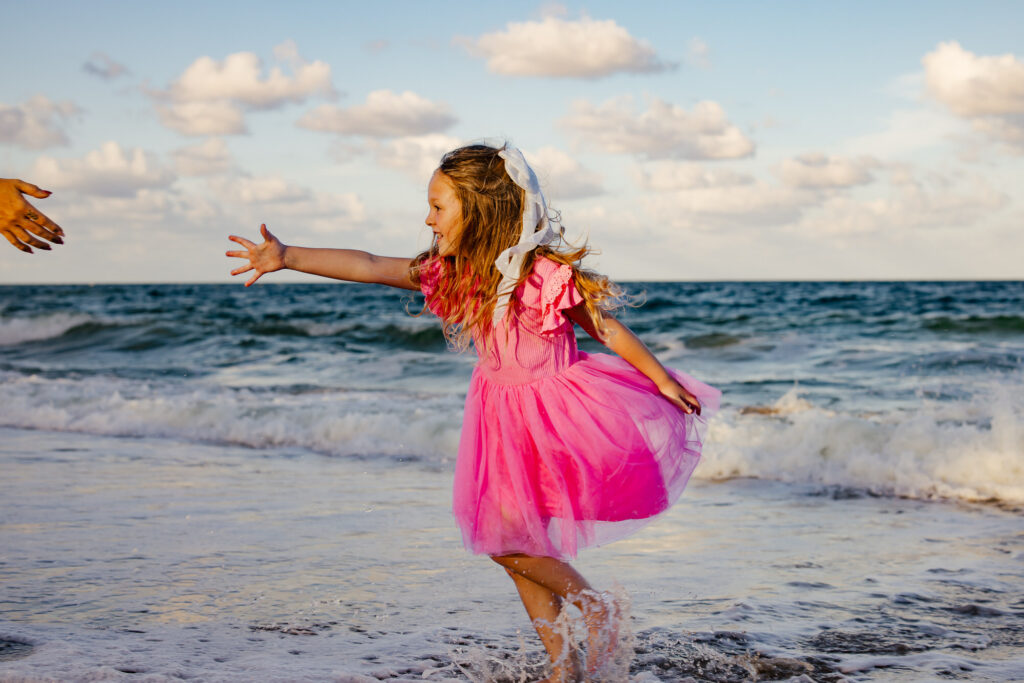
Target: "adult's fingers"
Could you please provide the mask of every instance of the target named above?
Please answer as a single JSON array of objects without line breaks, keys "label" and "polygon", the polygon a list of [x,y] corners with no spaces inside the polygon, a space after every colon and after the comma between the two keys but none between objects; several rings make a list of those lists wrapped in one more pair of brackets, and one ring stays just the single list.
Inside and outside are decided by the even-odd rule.
[{"label": "adult's fingers", "polygon": [[11,245],[20,250],[29,254],[33,253],[30,247],[20,242],[10,230],[6,229],[4,230],[0,230],[0,233],[9,241]]},{"label": "adult's fingers", "polygon": [[45,215],[35,209],[31,204],[27,204],[28,210],[25,215],[26,219],[55,234],[61,236],[65,235],[63,229]]},{"label": "adult's fingers", "polygon": [[15,187],[21,192],[37,198],[48,198],[52,192],[44,190],[35,185],[19,179],[14,180]]},{"label": "adult's fingers", "polygon": [[38,239],[30,234],[22,223],[16,223],[11,226],[11,230],[20,241],[28,244],[34,247],[46,250],[50,250],[51,249],[50,245],[43,241]]},{"label": "adult's fingers", "polygon": [[57,244],[63,244],[63,241],[60,235],[49,230],[35,222],[29,220],[21,224],[29,231],[41,237]]}]

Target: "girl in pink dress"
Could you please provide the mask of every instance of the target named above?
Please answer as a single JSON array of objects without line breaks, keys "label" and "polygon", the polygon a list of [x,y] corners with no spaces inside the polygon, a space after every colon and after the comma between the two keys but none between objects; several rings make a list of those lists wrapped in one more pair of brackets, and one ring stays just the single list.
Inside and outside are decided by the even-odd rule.
[{"label": "girl in pink dress", "polygon": [[[246,249],[226,253],[249,261],[231,274],[253,271],[246,287],[268,272],[288,268],[333,278],[422,290],[428,309],[440,317],[451,345],[464,349],[472,342],[479,356],[467,396],[454,482],[454,514],[469,550],[488,555],[508,572],[550,657],[553,681],[573,680],[581,676],[580,663],[554,624],[566,601],[579,608],[587,625],[587,678],[594,678],[615,649],[616,607],[606,594],[597,593],[568,562],[580,548],[604,544],[632,533],[677,501],[699,459],[704,425],[718,406],[719,391],[680,372],[665,368],[628,328],[607,313],[621,292],[605,278],[578,266],[587,249],[566,250],[552,225],[536,177],[518,149],[472,145],[446,154],[429,182],[427,222],[435,236],[431,249],[412,259],[382,257],[358,251],[285,246],[262,225],[262,245],[233,235],[229,237]],[[618,355],[583,353],[576,348],[575,324]]]}]

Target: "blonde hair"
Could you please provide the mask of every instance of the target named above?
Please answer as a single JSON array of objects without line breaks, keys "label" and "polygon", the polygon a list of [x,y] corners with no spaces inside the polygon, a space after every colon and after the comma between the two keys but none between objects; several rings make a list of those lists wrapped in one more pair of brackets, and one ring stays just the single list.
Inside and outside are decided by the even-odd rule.
[{"label": "blonde hair", "polygon": [[[475,336],[486,345],[490,339],[497,287],[502,276],[493,263],[499,254],[519,242],[525,192],[506,173],[504,161],[497,153],[503,149],[482,145],[471,145],[453,150],[444,155],[437,170],[450,181],[461,204],[461,228],[450,255],[440,256],[436,244],[413,259],[411,277],[418,285],[423,269],[439,261],[442,271],[435,296],[445,304],[442,319],[445,336],[453,347],[464,350]],[[536,258],[542,256],[573,267],[573,282],[583,299],[587,313],[596,331],[603,336],[606,331],[602,312],[616,307],[623,296],[622,291],[606,277],[580,267],[580,261],[593,251],[586,245],[576,248],[560,240],[568,249],[542,246],[527,254],[517,287],[530,275]],[[516,308],[514,294],[506,315],[513,315]]]}]

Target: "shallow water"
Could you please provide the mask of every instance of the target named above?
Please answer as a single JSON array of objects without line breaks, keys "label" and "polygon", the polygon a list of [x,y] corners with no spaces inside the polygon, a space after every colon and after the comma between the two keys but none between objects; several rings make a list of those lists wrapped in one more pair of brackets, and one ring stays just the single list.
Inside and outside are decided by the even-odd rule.
[{"label": "shallow water", "polygon": [[[528,680],[539,673],[543,655],[510,583],[494,564],[463,552],[448,509],[449,469],[429,463],[331,457],[302,451],[203,446],[171,440],[102,437],[0,429],[0,499],[4,500],[0,545],[0,680],[407,680]],[[1019,514],[993,506],[878,497],[848,488],[737,479],[723,482],[696,481],[678,506],[635,537],[582,555],[576,566],[599,588],[620,587],[631,599],[632,681],[787,680],[803,674],[816,681],[1024,680],[1024,532]]]}]

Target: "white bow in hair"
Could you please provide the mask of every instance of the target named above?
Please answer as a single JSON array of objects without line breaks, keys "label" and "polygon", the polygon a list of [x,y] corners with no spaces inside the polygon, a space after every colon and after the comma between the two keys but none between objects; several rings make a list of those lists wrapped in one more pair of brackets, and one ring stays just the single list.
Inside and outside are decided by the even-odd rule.
[{"label": "white bow in hair", "polygon": [[522,266],[526,254],[541,245],[549,244],[558,238],[558,234],[552,227],[547,217],[547,205],[536,176],[519,149],[512,147],[507,147],[498,153],[505,161],[505,169],[510,178],[525,191],[521,237],[517,244],[500,253],[494,264],[503,276],[497,288],[497,298],[494,310],[493,322],[496,324],[500,322],[506,311],[510,297],[522,275]]}]

